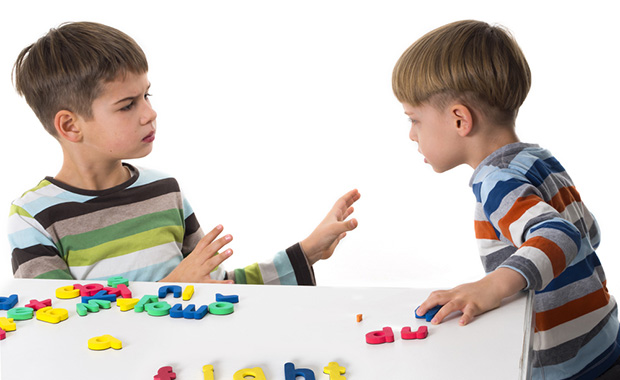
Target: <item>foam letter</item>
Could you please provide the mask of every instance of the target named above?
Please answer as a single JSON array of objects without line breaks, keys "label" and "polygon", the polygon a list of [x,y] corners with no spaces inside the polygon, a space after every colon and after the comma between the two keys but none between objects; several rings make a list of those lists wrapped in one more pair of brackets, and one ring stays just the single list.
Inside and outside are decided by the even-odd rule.
[{"label": "foam letter", "polygon": [[247,376],[248,377],[250,376],[255,380],[266,380],[265,376],[261,368],[259,367],[254,367],[256,368],[248,369],[243,369],[236,372],[233,376],[233,380],[245,380]]},{"label": "foam letter", "polygon": [[157,375],[154,376],[154,380],[172,380],[176,379],[176,373],[174,372],[173,371],[171,366],[164,366],[159,369]]},{"label": "foam letter", "polygon": [[221,302],[238,303],[239,301],[239,296],[237,295],[223,295],[219,293],[216,293],[216,300],[217,302]]},{"label": "foam letter", "polygon": [[18,300],[18,298],[17,294],[14,294],[8,297],[0,297],[0,310],[8,310],[12,308],[17,304]]},{"label": "foam letter", "polygon": [[67,319],[68,317],[68,312],[66,309],[58,308],[46,307],[39,309],[36,313],[36,318],[39,320],[51,323],[58,323]]},{"label": "foam letter", "polygon": [[401,333],[401,338],[404,340],[422,339],[426,338],[428,333],[428,329],[427,326],[420,326],[416,332],[412,332],[410,326],[406,326],[402,328]]},{"label": "foam letter", "polygon": [[32,319],[34,315],[34,309],[30,307],[16,307],[18,308],[13,308],[7,311],[7,317],[16,320],[25,320]]},{"label": "foam letter", "polygon": [[120,294],[122,298],[132,298],[132,294],[131,292],[125,284],[119,284],[118,283],[117,288],[120,289]]},{"label": "foam letter", "polygon": [[164,301],[159,301],[161,302],[157,302],[145,304],[145,308],[148,314],[152,316],[163,316],[168,315],[171,308],[171,305]]},{"label": "foam letter", "polygon": [[346,380],[346,377],[341,375],[347,372],[345,368],[340,366],[337,362],[330,362],[327,367],[324,367],[324,372],[325,374],[329,374],[329,379],[332,380]]},{"label": "foam letter", "polygon": [[391,327],[384,327],[382,331],[374,331],[366,334],[366,342],[369,344],[378,344],[385,343],[394,342],[394,335]]},{"label": "foam letter", "polygon": [[214,380],[214,370],[213,365],[204,365],[203,367],[203,371],[204,379],[202,380]]},{"label": "foam letter", "polygon": [[14,322],[13,318],[0,317],[0,329],[4,330],[5,331],[12,331],[16,330],[16,325]]},{"label": "foam letter", "polygon": [[80,290],[80,295],[83,297],[89,297],[94,295],[103,289],[103,284],[94,283],[92,284],[83,285],[79,284],[74,284],[73,287]]},{"label": "foam letter", "polygon": [[285,376],[285,380],[296,380],[298,376],[302,376],[305,380],[315,380],[315,376],[313,371],[309,369],[296,369],[294,364],[290,362],[284,364],[284,368]]},{"label": "foam letter", "polygon": [[110,335],[106,335],[98,336],[99,337],[94,337],[88,340],[88,348],[92,350],[103,350],[107,349],[111,347],[118,350],[122,348],[122,342]]},{"label": "foam letter", "polygon": [[187,301],[191,299],[194,293],[194,287],[193,285],[190,285],[186,286],[182,294],[182,299],[185,301]]},{"label": "foam letter", "polygon": [[117,296],[113,294],[109,294],[104,290],[100,290],[95,294],[91,296],[82,296],[82,303],[86,303],[90,301],[91,300],[104,300],[112,302],[116,302]]},{"label": "foam letter", "polygon": [[219,315],[225,315],[230,314],[234,312],[234,306],[232,303],[226,302],[215,302],[208,305],[209,313]]},{"label": "foam letter", "polygon": [[149,303],[158,302],[158,297],[153,295],[144,295],[136,305],[135,304],[134,310],[137,312],[143,312],[144,310],[144,306]]},{"label": "foam letter", "polygon": [[57,298],[64,299],[68,299],[75,298],[80,296],[80,290],[75,288],[71,285],[67,286],[63,287],[57,288],[55,293]]},{"label": "foam letter", "polygon": [[140,300],[135,298],[120,298],[122,299],[117,299],[117,306],[119,306],[121,311],[127,311],[133,309],[134,307]]},{"label": "foam letter", "polygon": [[34,309],[35,311],[40,309],[41,308],[51,306],[51,299],[47,299],[42,301],[39,301],[35,299],[31,300],[30,299],[30,303],[24,306]]},{"label": "foam letter", "polygon": [[166,297],[168,293],[173,293],[173,297],[177,298],[181,297],[182,293],[182,289],[180,286],[176,285],[164,285],[166,286],[161,286],[159,289],[159,298],[164,298]]},{"label": "foam letter", "polygon": [[119,284],[123,284],[123,285],[127,286],[129,282],[128,280],[121,276],[112,276],[114,277],[110,277],[107,282],[108,286],[112,287],[117,288]]}]

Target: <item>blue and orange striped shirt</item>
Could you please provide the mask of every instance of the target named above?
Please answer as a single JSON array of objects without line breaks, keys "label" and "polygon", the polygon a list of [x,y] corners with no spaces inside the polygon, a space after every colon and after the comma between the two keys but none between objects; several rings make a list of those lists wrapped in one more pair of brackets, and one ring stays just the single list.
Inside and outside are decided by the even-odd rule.
[{"label": "blue and orange striped shirt", "polygon": [[489,273],[502,266],[519,272],[527,280],[527,288],[536,290],[535,301],[536,324],[534,340],[533,378],[556,379],[586,379],[598,377],[620,356],[620,340],[616,301],[607,291],[605,274],[595,250],[600,243],[600,232],[595,218],[587,209],[567,172],[549,151],[532,144],[516,143],[501,148],[482,161],[473,174],[470,184],[476,197],[475,232],[484,269]]}]

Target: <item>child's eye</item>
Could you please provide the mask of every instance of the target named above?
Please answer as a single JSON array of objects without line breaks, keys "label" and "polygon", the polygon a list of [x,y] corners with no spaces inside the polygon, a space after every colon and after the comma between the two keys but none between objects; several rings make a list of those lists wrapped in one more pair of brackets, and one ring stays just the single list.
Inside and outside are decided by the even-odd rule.
[{"label": "child's eye", "polygon": [[[132,102],[125,106],[120,109],[122,111],[128,111],[132,109],[135,105],[135,101],[130,101]],[[149,93],[145,93],[144,95],[144,99],[147,101],[149,101],[149,99],[152,95]]]}]

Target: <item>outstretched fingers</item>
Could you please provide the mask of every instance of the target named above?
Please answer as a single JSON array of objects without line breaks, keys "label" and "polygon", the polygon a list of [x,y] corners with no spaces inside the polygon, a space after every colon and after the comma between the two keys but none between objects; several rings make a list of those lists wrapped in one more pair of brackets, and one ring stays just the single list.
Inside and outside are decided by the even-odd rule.
[{"label": "outstretched fingers", "polygon": [[353,189],[344,195],[336,202],[335,207],[343,209],[347,209],[351,207],[356,201],[360,199],[361,195],[357,189]]},{"label": "outstretched fingers", "polygon": [[[216,255],[220,256],[217,254],[224,246],[231,242],[233,238],[232,235],[228,234],[218,239],[216,239],[218,235],[222,232],[223,228],[220,224],[202,238],[197,245],[193,253],[198,255],[201,263],[204,263]],[[231,252],[232,254],[232,250],[227,250]]]}]

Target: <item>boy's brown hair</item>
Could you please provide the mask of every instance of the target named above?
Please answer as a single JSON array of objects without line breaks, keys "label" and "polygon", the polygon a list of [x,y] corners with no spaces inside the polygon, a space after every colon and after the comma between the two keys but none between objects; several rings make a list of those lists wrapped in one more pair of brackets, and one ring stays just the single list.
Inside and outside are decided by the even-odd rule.
[{"label": "boy's brown hair", "polygon": [[54,136],[57,135],[54,125],[54,117],[59,110],[68,110],[88,119],[92,117],[92,103],[100,94],[104,83],[113,81],[128,72],[140,74],[148,71],[148,64],[144,52],[132,38],[117,29],[101,24],[89,22],[66,23],[56,29],[52,29],[35,43],[22,50],[17,59],[13,68],[13,79],[17,92],[24,97],[47,131]]},{"label": "boy's brown hair", "polygon": [[474,20],[466,20],[447,24],[426,34],[409,47],[398,60],[393,71],[392,84],[394,93],[400,102],[418,106],[426,102],[438,108],[446,107],[448,101],[458,100],[467,106],[483,113],[495,124],[513,126],[519,109],[528,94],[531,83],[531,73],[527,62],[520,48],[509,32],[501,27]]}]

